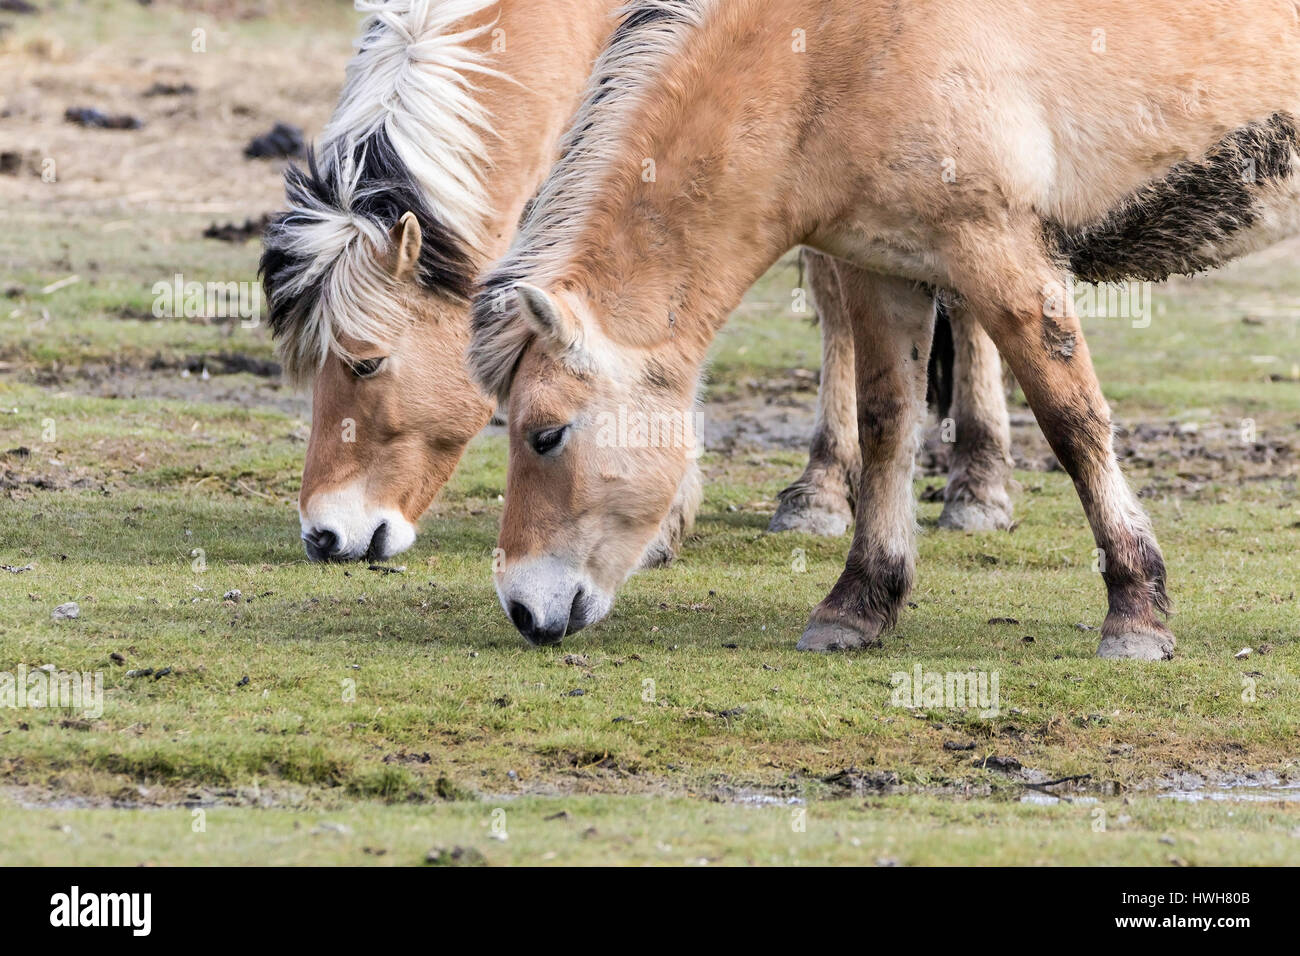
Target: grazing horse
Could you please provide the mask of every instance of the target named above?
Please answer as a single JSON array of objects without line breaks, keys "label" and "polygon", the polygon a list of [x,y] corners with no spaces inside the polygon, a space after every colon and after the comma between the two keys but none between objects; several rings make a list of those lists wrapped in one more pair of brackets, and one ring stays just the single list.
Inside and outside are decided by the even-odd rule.
[{"label": "grazing horse", "polygon": [[[292,167],[285,176],[289,210],[275,217],[266,237],[262,271],[281,357],[292,381],[313,385],[313,419],[300,496],[302,539],[312,560],[387,559],[415,542],[415,523],[453,472],[466,447],[492,415],[493,403],[470,378],[461,360],[469,339],[468,295],[478,270],[505,251],[522,211],[554,160],[565,125],[578,105],[591,66],[614,26],[617,0],[565,0],[545,5],[515,0],[400,0],[357,5],[368,14],[339,104],[306,171]],[[805,266],[818,299],[824,333],[823,383],[808,470],[782,496],[772,529],[842,535],[851,521],[858,465],[849,310],[829,293],[830,261],[818,255]],[[692,469],[661,537],[647,551],[646,564],[670,561],[698,503],[698,478]]]},{"label": "grazing horse", "polygon": [[1300,11],[1293,0],[1256,0],[1247,14],[1227,0],[1068,0],[1027,6],[1018,0],[646,0],[634,5],[602,54],[565,145],[507,256],[487,277],[475,301],[470,359],[476,378],[508,408],[511,443],[497,588],[506,612],[529,640],[550,643],[608,614],[619,587],[668,510],[689,456],[680,447],[617,447],[602,424],[627,408],[662,417],[690,415],[699,368],[717,331],[749,285],[791,246],[802,243],[836,257],[837,289],[852,303],[861,468],[854,535],[843,574],[812,616],[797,646],[822,651],[873,646],[899,613],[914,578],[914,504],[910,482],[938,289],[987,334],[1015,375],[1058,460],[1073,480],[1098,546],[1109,605],[1098,652],[1102,657],[1171,658],[1165,564],[1148,521],[1121,473],[1112,446],[1110,418],[1067,287],[1070,273],[1088,281],[1153,280],[1206,269],[1300,230]]},{"label": "grazing horse", "polygon": [[[451,475],[469,442],[489,421],[495,404],[479,390],[464,367],[470,293],[479,270],[507,248],[525,205],[555,158],[556,144],[577,104],[592,62],[611,31],[612,0],[556,0],[546,5],[488,0],[362,0],[356,7],[368,13],[338,106],[306,168],[286,172],[287,211],[275,216],[267,232],[261,268],[273,327],[287,374],[295,383],[313,383],[313,420],[299,503],[303,542],[312,560],[385,559],[411,546],[416,522]],[[688,479],[676,537],[690,523],[694,508]]]}]

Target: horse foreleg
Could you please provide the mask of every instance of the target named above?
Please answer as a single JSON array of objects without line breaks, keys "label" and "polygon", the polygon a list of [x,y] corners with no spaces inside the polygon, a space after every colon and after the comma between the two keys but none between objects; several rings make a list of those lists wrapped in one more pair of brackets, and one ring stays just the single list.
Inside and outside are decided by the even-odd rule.
[{"label": "horse foreleg", "polygon": [[926,375],[935,314],[934,296],[914,283],[871,276],[844,264],[837,264],[841,286],[855,304],[853,327],[856,374],[857,426],[862,466],[858,485],[856,525],[845,569],[827,598],[815,609],[797,647],[803,650],[828,651],[876,645],[883,630],[895,620],[913,583],[915,564],[915,508],[912,479],[925,405]]}]

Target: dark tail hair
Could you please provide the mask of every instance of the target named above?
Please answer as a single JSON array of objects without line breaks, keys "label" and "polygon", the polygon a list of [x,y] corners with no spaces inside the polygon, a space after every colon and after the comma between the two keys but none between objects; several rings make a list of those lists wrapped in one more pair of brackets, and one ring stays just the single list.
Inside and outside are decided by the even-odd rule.
[{"label": "dark tail hair", "polygon": [[927,402],[940,419],[948,417],[952,406],[954,382],[955,350],[951,324],[941,298],[937,308],[935,327],[927,374]]}]

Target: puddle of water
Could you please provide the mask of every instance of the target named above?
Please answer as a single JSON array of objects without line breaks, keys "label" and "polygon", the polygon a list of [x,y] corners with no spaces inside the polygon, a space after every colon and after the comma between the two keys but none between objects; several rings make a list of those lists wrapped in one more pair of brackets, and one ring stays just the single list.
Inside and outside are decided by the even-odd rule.
[{"label": "puddle of water", "polygon": [[1159,794],[1160,799],[1170,799],[1185,802],[1198,802],[1205,800],[1228,802],[1300,802],[1300,783],[1272,784],[1243,782],[1235,785],[1189,789],[1179,789]]},{"label": "puddle of water", "polygon": [[784,797],[761,793],[740,793],[732,796],[731,801],[737,804],[751,806],[796,806],[805,804],[805,800],[801,797],[793,796]]},{"label": "puddle of water", "polygon": [[[1019,803],[1032,805],[1049,806],[1063,802],[1061,797],[1041,791],[1030,789],[1021,795]],[[1098,802],[1097,797],[1087,796],[1077,796],[1071,795],[1066,802],[1075,805],[1083,805],[1094,804]]]}]

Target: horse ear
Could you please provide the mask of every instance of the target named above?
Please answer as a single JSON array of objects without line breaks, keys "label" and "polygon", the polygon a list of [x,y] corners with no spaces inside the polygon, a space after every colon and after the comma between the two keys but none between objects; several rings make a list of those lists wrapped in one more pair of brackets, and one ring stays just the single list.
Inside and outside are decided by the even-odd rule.
[{"label": "horse ear", "polygon": [[395,245],[396,255],[392,271],[395,278],[405,280],[415,275],[422,246],[422,232],[416,216],[409,211],[402,215],[389,234]]},{"label": "horse ear", "polygon": [[576,320],[566,314],[547,292],[535,286],[520,282],[514,288],[519,300],[522,315],[538,335],[562,351],[575,350],[580,346],[583,338],[581,327]]}]

